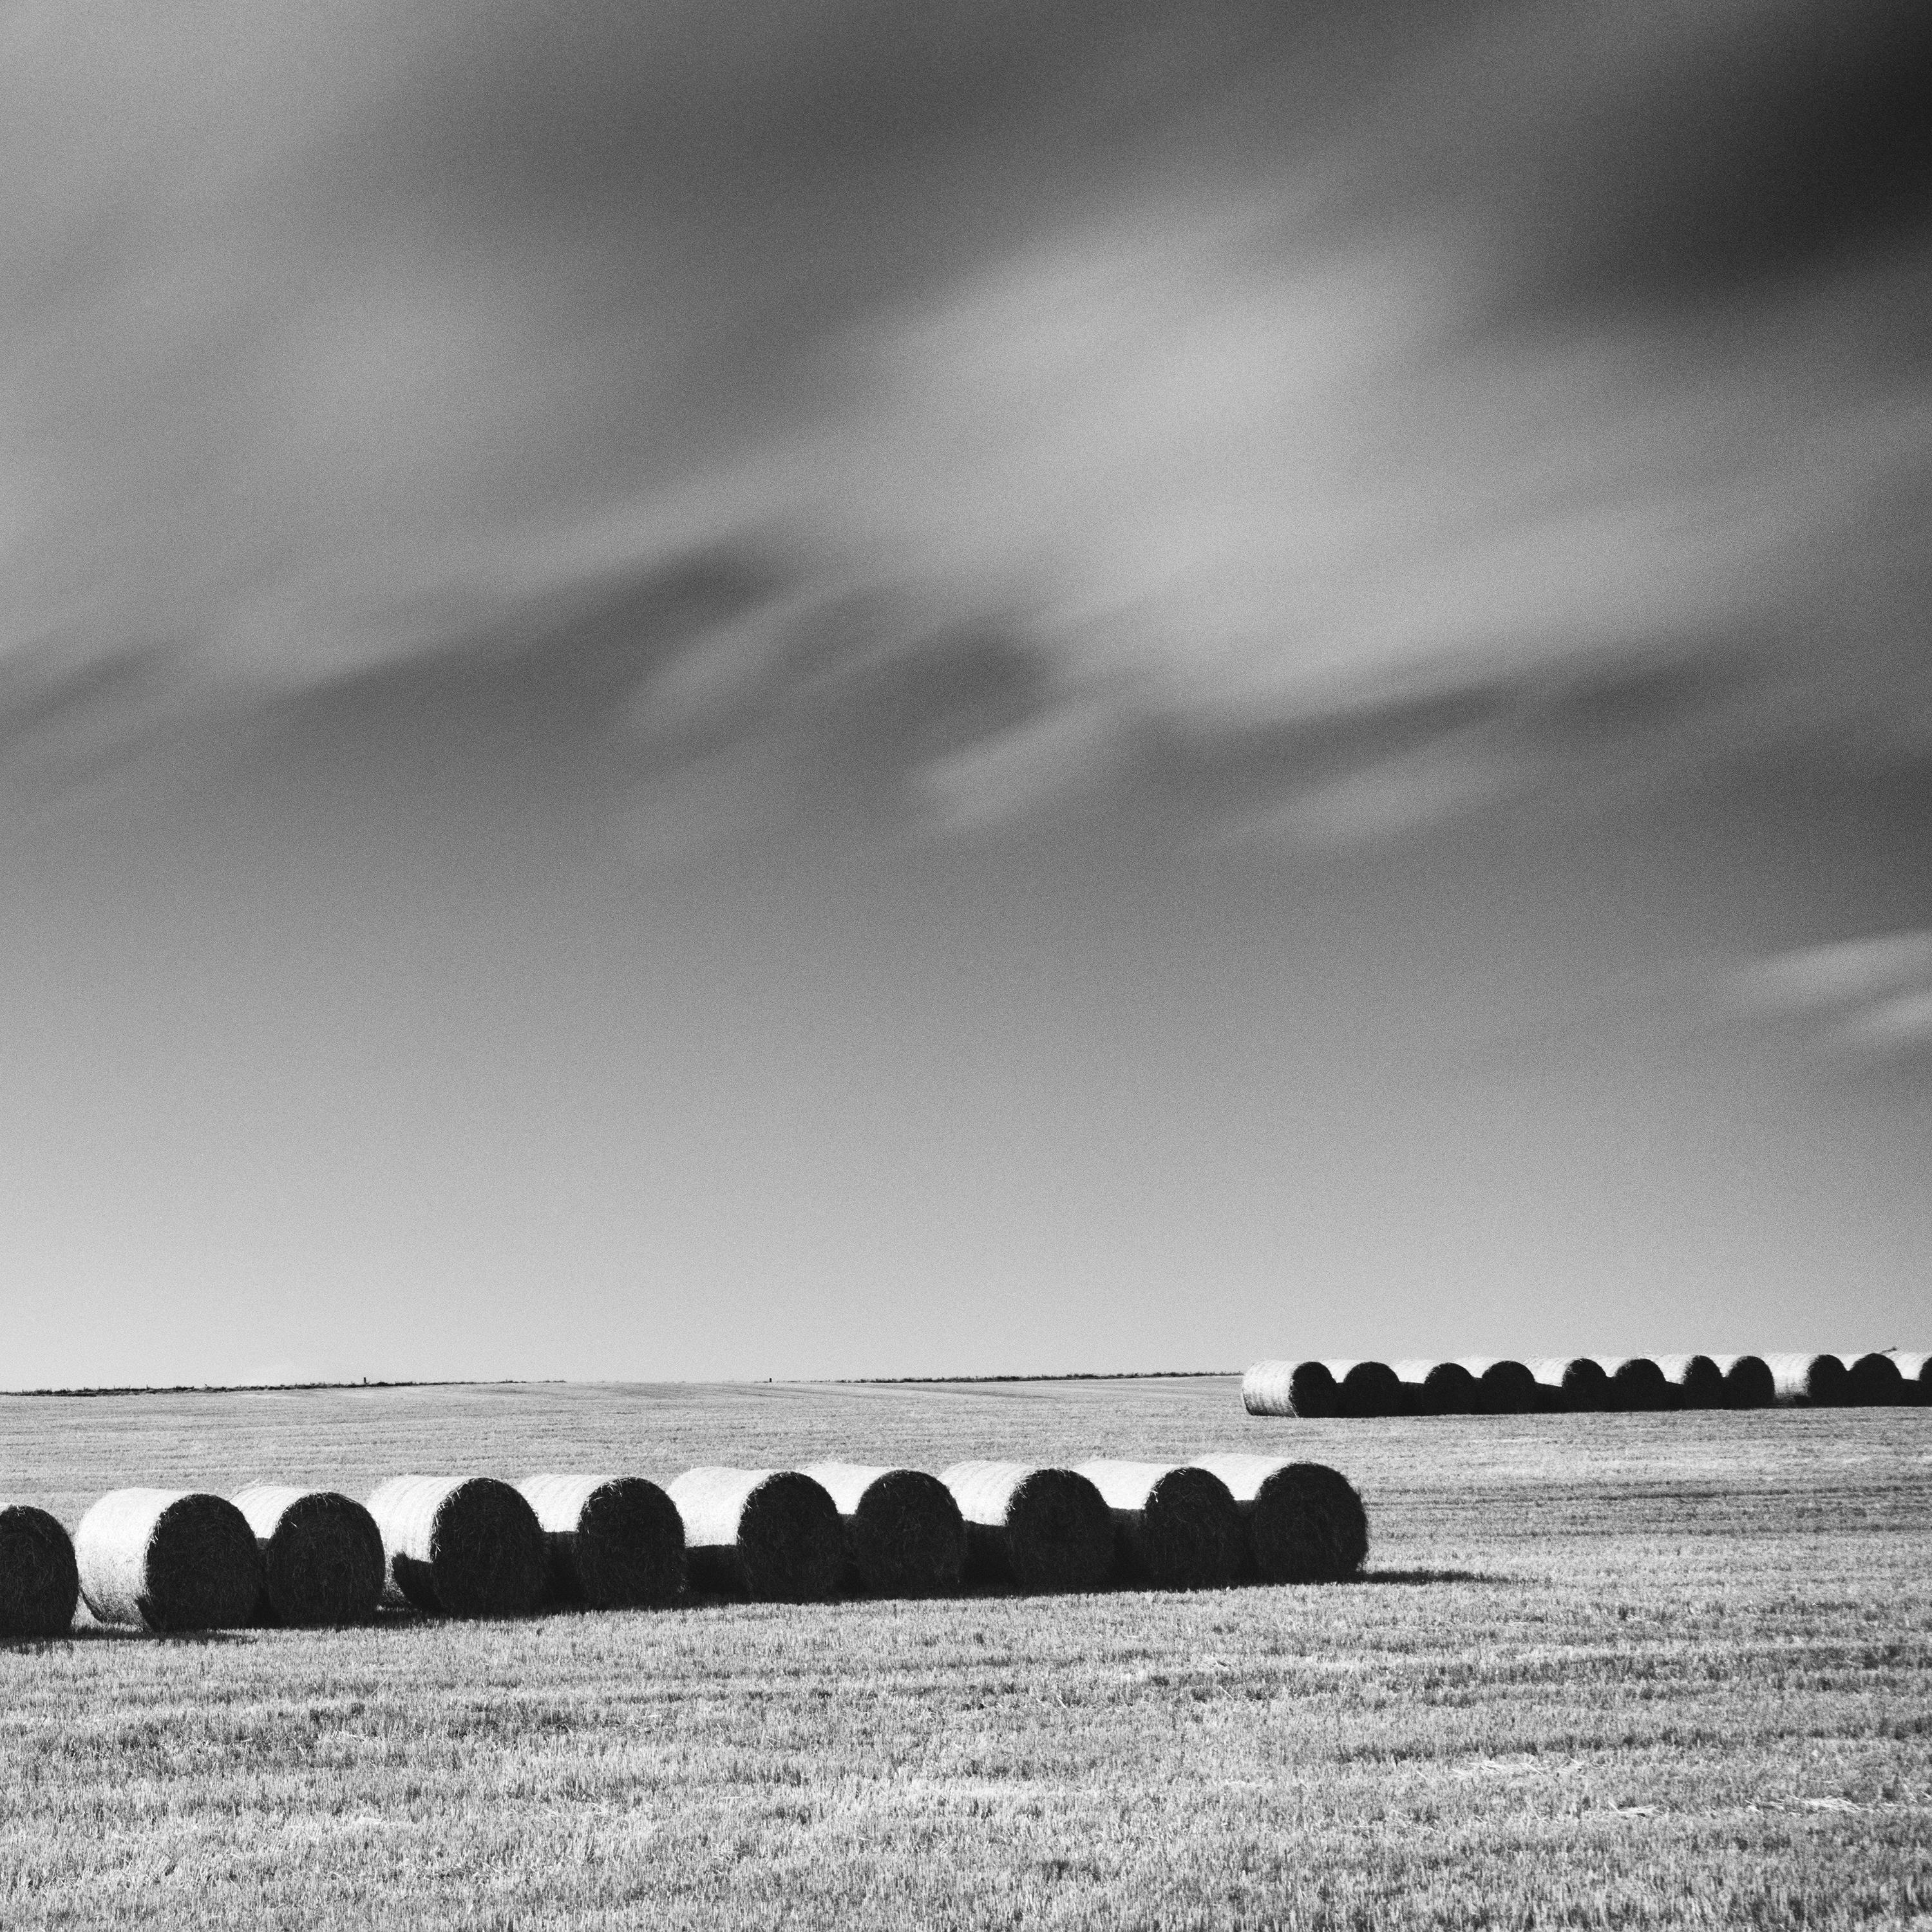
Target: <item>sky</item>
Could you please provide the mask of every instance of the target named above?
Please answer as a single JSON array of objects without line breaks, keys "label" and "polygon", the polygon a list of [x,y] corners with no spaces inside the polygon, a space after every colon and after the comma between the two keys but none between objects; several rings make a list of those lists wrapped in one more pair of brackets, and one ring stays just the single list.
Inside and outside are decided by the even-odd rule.
[{"label": "sky", "polygon": [[10,1],[0,40],[0,1387],[448,1377],[735,1378],[1238,1369],[1261,1357],[1924,1347],[1932,1262],[1932,15],[1912,0],[1052,0],[563,1]]}]

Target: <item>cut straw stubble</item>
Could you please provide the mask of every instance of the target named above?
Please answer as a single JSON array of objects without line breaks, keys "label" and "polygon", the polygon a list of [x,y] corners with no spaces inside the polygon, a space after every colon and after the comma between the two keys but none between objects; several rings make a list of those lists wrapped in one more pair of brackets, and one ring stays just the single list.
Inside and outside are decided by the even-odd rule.
[{"label": "cut straw stubble", "polygon": [[691,1583],[694,1589],[773,1602],[823,1601],[836,1594],[845,1568],[845,1538],[838,1510],[822,1486],[799,1472],[706,1466],[684,1472],[667,1487],[682,1521]]},{"label": "cut straw stubble", "polygon": [[461,1618],[514,1616],[529,1613],[540,1601],[548,1576],[548,1549],[533,1510],[514,1488],[495,1478],[404,1475],[385,1481],[369,1497],[368,1507],[381,1533],[388,1568],[383,1600],[388,1606]]},{"label": "cut straw stubble", "polygon": [[103,1624],[134,1625],[160,1632],[240,1628],[251,1624],[259,1611],[262,1565],[256,1539],[241,1510],[218,1495],[130,1486],[101,1496],[83,1516],[74,1540],[80,1588],[92,1615]]},{"label": "cut straw stubble", "polygon": [[258,1484],[242,1490],[232,1500],[249,1525],[262,1560],[262,1588],[256,1619],[266,1624],[316,1627],[362,1623],[374,1615],[384,1588],[385,1555],[381,1534],[368,1510],[351,1498],[331,1490]]},{"label": "cut straw stubble", "polygon": [[64,1527],[48,1512],[31,1505],[15,1504],[0,1508],[0,1641],[43,1640],[64,1636],[70,1630],[79,1599],[79,1578],[74,1546]]},{"label": "cut straw stubble", "polygon": [[550,1589],[559,1600],[584,1603],[593,1609],[658,1608],[673,1604],[682,1594],[686,1576],[684,1528],[676,1504],[658,1484],[638,1477],[548,1474],[526,1478],[518,1487],[535,1513],[547,1540]]},{"label": "cut straw stubble", "polygon": [[1078,1465],[1077,1472],[1094,1484],[1111,1510],[1115,1528],[1117,1574],[1120,1580],[1144,1586],[1181,1589],[1222,1588],[1238,1581],[1246,1564],[1246,1538],[1240,1511],[1222,1481],[1206,1469],[1193,1466],[1101,1459]]},{"label": "cut straw stubble", "polygon": [[1343,1475],[1324,1465],[1262,1456],[1234,1454],[1198,1457],[1195,1464],[1221,1479],[1242,1513],[1252,1570],[1264,1582],[1288,1583],[1342,1581],[1356,1575],[1365,1560],[1370,1541],[1366,1515],[1359,1495]]},{"label": "cut straw stubble", "polygon": [[1088,1592],[1103,1588],[1111,1578],[1114,1560],[1115,1533],[1112,1512],[1093,1484],[1072,1470],[1012,1462],[970,1461],[954,1464],[941,1477],[958,1507],[967,1528],[968,1579],[1040,1594]]},{"label": "cut straw stubble", "polygon": [[966,1560],[967,1532],[958,1504],[943,1482],[926,1472],[905,1468],[824,1462],[808,1466],[801,1472],[819,1484],[831,1498],[844,1527],[847,1587],[877,1598],[920,1598],[952,1594],[959,1588]]}]

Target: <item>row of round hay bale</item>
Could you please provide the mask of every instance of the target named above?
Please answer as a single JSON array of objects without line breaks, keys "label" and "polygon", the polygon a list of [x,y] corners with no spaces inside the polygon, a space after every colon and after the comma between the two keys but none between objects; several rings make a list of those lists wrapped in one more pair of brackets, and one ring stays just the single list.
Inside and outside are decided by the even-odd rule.
[{"label": "row of round hay bale", "polygon": [[262,1587],[254,1621],[266,1624],[320,1626],[360,1622],[373,1616],[383,1591],[386,1557],[381,1532],[369,1510],[347,1496],[326,1490],[257,1484],[243,1489],[232,1499],[254,1535],[261,1562]]},{"label": "row of round hay bale", "polygon": [[677,1507],[660,1486],[640,1477],[551,1474],[527,1478],[517,1486],[536,1516],[547,1544],[548,1589],[554,1598],[600,1610],[661,1607],[676,1601],[685,1589],[686,1562],[685,1531]]},{"label": "row of round hay bale", "polygon": [[233,1503],[214,1494],[130,1486],[104,1494],[84,1514],[73,1541],[79,1589],[92,1614],[102,1624],[132,1625],[160,1632],[231,1628],[250,1624],[260,1612],[263,1581],[262,1558],[248,1520]]},{"label": "row of round hay bale", "polygon": [[1249,1454],[1202,1456],[1194,1466],[1216,1477],[1234,1500],[1245,1529],[1248,1570],[1268,1583],[1293,1583],[1342,1581],[1358,1573],[1366,1558],[1369,1541],[1366,1515],[1359,1495],[1344,1476],[1324,1465]]},{"label": "row of round hay bale", "polygon": [[844,1550],[844,1586],[853,1592],[881,1597],[916,1598],[950,1594],[959,1588],[967,1559],[967,1529],[958,1504],[944,1481],[927,1472],[911,1468],[829,1462],[808,1466],[801,1473],[818,1484],[830,1497],[842,1524]]},{"label": "row of round hay bale", "polygon": [[821,1600],[836,1594],[847,1562],[844,1528],[832,1498],[819,1484],[799,1472],[706,1466],[686,1472],[669,1486],[668,1493],[682,1521],[690,1580],[693,1588],[776,1603]]},{"label": "row of round hay bale", "polygon": [[370,1494],[367,1507],[381,1534],[387,1565],[382,1601],[389,1606],[458,1617],[499,1617],[524,1615],[538,1606],[549,1576],[549,1550],[532,1505],[515,1488],[494,1478],[410,1474],[390,1478]]},{"label": "row of round hay bale", "polygon": [[30,1504],[0,1506],[0,1641],[43,1640],[65,1635],[70,1628],[79,1600],[79,1572],[72,1541],[64,1526],[49,1513]]},{"label": "row of round hay bale", "polygon": [[1092,1483],[1111,1512],[1114,1529],[1115,1574],[1120,1581],[1161,1588],[1222,1588],[1238,1580],[1245,1568],[1246,1538],[1240,1511],[1224,1483],[1210,1472],[1197,1466],[1097,1458],[1081,1464],[1075,1472]]},{"label": "row of round hay bale", "polygon": [[1029,1594],[1097,1591],[1109,1581],[1115,1558],[1115,1522],[1106,1502],[1090,1480],[1071,1469],[974,1460],[950,1466],[940,1478],[959,1508],[967,1532],[968,1580],[1012,1586]]}]

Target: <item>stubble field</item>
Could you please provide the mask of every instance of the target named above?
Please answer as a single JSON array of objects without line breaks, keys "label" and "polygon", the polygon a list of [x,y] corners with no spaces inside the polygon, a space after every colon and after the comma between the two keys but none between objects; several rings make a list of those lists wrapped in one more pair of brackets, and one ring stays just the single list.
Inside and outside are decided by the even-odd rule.
[{"label": "stubble field", "polygon": [[960,1456],[1176,1455],[1254,1448],[1332,1462],[1364,1490],[1375,1537],[1366,1580],[1346,1586],[559,1616],[486,1625],[390,1618],[370,1629],[159,1640],[89,1630],[61,1644],[0,1649],[0,1924],[8,1928],[1105,1926],[1932,1924],[1932,1412],[1889,1411],[1263,1424],[1243,1417],[1234,1378],[997,1385],[487,1388],[0,1400],[0,1492],[53,1508],[69,1525],[103,1489],[136,1480],[230,1488],[254,1476],[310,1478],[362,1494],[387,1473],[612,1467],[667,1478],[698,1462],[796,1462],[830,1454],[938,1467]]}]

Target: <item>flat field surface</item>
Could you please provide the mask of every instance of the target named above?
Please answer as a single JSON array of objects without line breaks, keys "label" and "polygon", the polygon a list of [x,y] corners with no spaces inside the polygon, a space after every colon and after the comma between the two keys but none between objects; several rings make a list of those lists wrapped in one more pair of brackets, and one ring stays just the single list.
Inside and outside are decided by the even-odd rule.
[{"label": "flat field surface", "polygon": [[665,1478],[698,1461],[788,1464],[830,1454],[936,1467],[967,1454],[1053,1459],[1254,1448],[1331,1462],[1363,1490],[1375,1538],[1366,1580],[1344,1586],[550,1616],[485,1625],[390,1619],[369,1629],[163,1640],[83,1630],[70,1642],[0,1650],[0,1923],[7,1928],[1074,1927],[1932,1924],[1932,1411],[1317,1422],[1247,1420],[1233,1378],[938,1386],[520,1387],[0,1400],[0,1495],[50,1506],[70,1525],[102,1489],[135,1480],[226,1488],[265,1474],[325,1481],[358,1493],[396,1472],[628,1469]]}]

